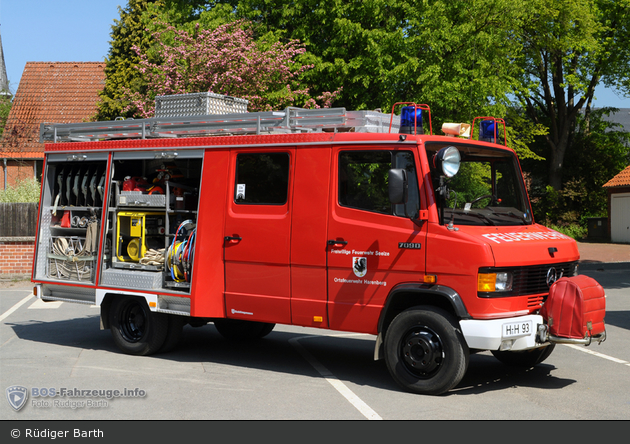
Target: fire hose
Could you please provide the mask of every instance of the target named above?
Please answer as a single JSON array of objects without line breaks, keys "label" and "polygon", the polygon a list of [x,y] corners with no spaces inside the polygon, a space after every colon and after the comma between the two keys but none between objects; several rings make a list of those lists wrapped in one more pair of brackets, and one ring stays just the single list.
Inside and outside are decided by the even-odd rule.
[{"label": "fire hose", "polygon": [[[167,250],[165,264],[166,270],[170,272],[172,279],[176,282],[186,282],[190,283],[192,279],[192,270],[196,232],[196,227],[192,220],[186,220],[180,224],[176,231],[175,235],[171,244]],[[183,240],[177,240],[181,236]]]},{"label": "fire hose", "polygon": [[77,236],[65,237],[58,237],[53,240],[51,246],[51,253],[64,259],[51,258],[49,273],[52,277],[64,279],[82,281],[91,281],[94,262],[94,258],[97,248],[96,244],[98,236],[98,222],[96,217],[92,217],[87,223],[85,240]]}]

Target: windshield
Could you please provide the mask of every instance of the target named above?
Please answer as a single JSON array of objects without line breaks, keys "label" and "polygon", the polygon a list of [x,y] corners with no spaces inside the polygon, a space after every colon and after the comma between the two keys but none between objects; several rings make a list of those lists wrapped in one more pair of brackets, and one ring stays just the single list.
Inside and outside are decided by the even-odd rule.
[{"label": "windshield", "polygon": [[[426,143],[426,149],[430,165],[433,186],[440,213],[440,222],[447,225],[452,220],[454,225],[529,225],[533,223],[529,203],[516,157],[512,152],[498,149],[453,143]],[[441,171],[436,171],[433,159],[434,155],[441,149],[448,146],[454,146],[460,151],[461,163],[458,173],[450,179],[441,176]]]}]

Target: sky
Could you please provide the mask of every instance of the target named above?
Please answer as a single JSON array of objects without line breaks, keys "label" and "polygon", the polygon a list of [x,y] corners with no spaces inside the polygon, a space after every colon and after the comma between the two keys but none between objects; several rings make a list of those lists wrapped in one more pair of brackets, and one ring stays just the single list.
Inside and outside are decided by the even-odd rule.
[{"label": "sky", "polygon": [[[118,7],[126,8],[127,0],[0,0],[0,32],[10,90],[15,93],[27,61],[44,62],[97,62],[104,61],[109,50],[111,27],[120,16]],[[612,91],[601,86],[596,89],[596,99],[594,105],[598,107],[610,106],[618,108],[630,108],[630,98],[620,98]],[[408,99],[400,97],[401,102]]]}]

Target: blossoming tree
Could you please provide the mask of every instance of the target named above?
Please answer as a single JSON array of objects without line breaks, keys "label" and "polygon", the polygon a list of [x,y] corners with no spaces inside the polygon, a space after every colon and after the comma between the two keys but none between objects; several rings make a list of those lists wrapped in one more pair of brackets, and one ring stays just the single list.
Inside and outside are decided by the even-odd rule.
[{"label": "blossoming tree", "polygon": [[135,117],[148,118],[155,114],[155,96],[203,92],[210,92],[242,98],[249,100],[248,111],[264,111],[292,106],[313,107],[329,107],[340,91],[326,92],[316,97],[309,96],[309,88],[301,83],[300,75],[313,67],[300,64],[295,60],[296,56],[305,52],[305,48],[296,39],[285,43],[279,42],[255,41],[251,30],[247,29],[241,20],[220,26],[213,30],[201,29],[198,24],[192,32],[178,29],[165,23],[163,28],[151,34],[156,44],[148,51],[133,47],[140,59],[138,66],[146,81],[146,89],[141,92],[125,90],[128,101],[125,111],[132,111]]}]

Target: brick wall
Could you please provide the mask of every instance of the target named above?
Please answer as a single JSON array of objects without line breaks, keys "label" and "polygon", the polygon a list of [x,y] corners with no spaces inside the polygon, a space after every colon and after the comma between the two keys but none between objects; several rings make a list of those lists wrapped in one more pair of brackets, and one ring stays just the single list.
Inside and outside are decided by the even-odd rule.
[{"label": "brick wall", "polygon": [[0,279],[25,278],[30,278],[33,261],[34,249],[34,238],[30,237],[0,237]]},{"label": "brick wall", "polygon": [[[27,161],[10,159],[7,162],[6,176],[7,174],[7,187],[15,186],[17,181],[21,181],[35,177],[35,162],[31,160],[25,160]],[[2,159],[0,158],[0,176],[0,189],[4,189],[4,179],[5,170],[2,164]]]}]

